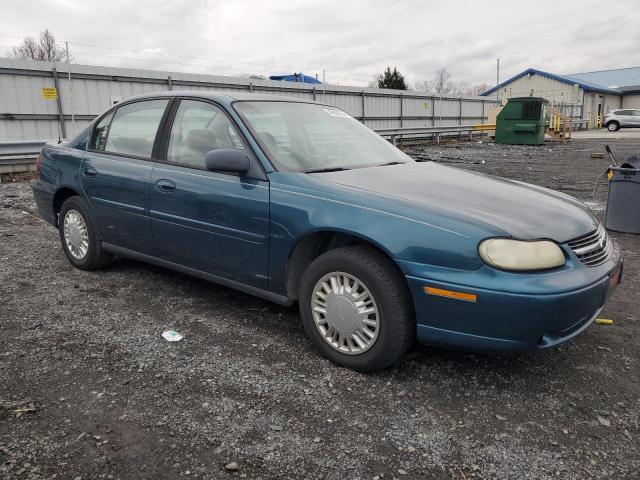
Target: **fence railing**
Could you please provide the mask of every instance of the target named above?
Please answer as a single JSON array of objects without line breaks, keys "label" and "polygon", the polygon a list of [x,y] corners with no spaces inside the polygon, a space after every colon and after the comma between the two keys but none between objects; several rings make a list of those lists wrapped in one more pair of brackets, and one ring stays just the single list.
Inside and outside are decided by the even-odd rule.
[{"label": "fence railing", "polygon": [[[443,136],[457,136],[462,139],[466,133],[471,140],[474,135],[495,129],[495,125],[480,124],[482,125],[445,126],[410,128],[412,127],[379,129],[373,130],[384,138],[389,139],[395,146],[399,140],[408,141],[422,139],[430,139],[438,144]],[[40,151],[46,143],[53,140],[0,141],[0,173],[9,173],[27,171],[32,168]]]},{"label": "fence railing", "polygon": [[[373,130],[384,138],[388,139],[395,145],[400,141],[431,140],[438,145],[443,137],[457,137],[461,139],[465,137],[471,141],[475,135],[482,135],[497,128],[495,124],[478,124],[474,125],[464,125],[423,127],[383,128]],[[27,171],[32,168],[39,153],[45,144],[51,140],[0,141],[0,173],[6,173]],[[578,128],[589,120],[577,120],[573,119],[573,126]]]},{"label": "fence railing", "polygon": [[374,131],[383,137],[389,139],[395,146],[399,140],[406,141],[430,139],[439,145],[442,136],[457,136],[461,138],[466,134],[471,141],[474,135],[480,134],[484,134],[489,131],[495,130],[496,124],[478,124],[476,125],[450,126],[420,127],[416,128],[395,128],[375,129]]},{"label": "fence railing", "polygon": [[0,141],[0,173],[14,173],[28,171],[32,169],[35,164],[38,154],[49,140],[24,140],[22,141]]}]

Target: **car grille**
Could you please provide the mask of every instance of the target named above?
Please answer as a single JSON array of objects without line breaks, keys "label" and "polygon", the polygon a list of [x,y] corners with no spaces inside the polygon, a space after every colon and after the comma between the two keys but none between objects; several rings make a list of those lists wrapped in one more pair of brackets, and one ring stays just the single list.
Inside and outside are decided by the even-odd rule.
[{"label": "car grille", "polygon": [[572,240],[568,242],[569,246],[577,256],[583,264],[593,267],[600,265],[608,259],[611,253],[612,244],[604,227],[601,224],[595,231]]}]

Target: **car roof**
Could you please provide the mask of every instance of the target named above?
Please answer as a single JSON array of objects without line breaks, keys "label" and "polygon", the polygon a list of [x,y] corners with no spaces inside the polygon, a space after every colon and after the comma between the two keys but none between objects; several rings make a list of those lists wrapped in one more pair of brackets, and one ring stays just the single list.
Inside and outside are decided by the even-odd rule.
[{"label": "car roof", "polygon": [[317,104],[321,105],[322,103],[302,98],[290,97],[278,95],[267,95],[248,92],[203,91],[199,90],[174,90],[172,91],[162,91],[142,94],[130,97],[125,101],[143,99],[147,98],[170,97],[191,97],[212,100],[225,104],[230,104],[236,101],[268,101],[291,102]]}]

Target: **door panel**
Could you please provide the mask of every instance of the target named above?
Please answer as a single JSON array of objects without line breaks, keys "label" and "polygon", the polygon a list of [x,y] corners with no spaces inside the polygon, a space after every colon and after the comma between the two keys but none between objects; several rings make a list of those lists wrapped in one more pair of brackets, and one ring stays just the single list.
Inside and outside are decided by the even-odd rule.
[{"label": "door panel", "polygon": [[148,192],[153,163],[149,161],[90,152],[83,161],[81,168],[83,189],[91,204],[94,216],[98,224],[104,241],[148,254],[152,249],[151,235],[151,226],[148,214]]},{"label": "door panel", "polygon": [[153,168],[150,193],[150,212],[155,250],[154,255],[166,260],[227,278],[261,288],[267,288],[269,212],[269,195],[268,182],[185,167],[157,163]]},{"label": "door panel", "polygon": [[191,99],[182,99],[173,108],[170,123],[165,130],[166,152],[162,152],[163,162],[155,163],[150,184],[150,209],[155,255],[166,260],[260,288],[266,288],[268,271],[269,193],[268,182],[248,173],[244,176],[207,171],[205,157],[209,151],[219,149],[233,149],[243,151],[257,164],[231,120],[220,107],[208,102]]},{"label": "door panel", "polygon": [[82,187],[89,200],[96,220],[104,241],[129,249],[145,253],[152,252],[151,222],[149,216],[149,183],[153,167],[152,155],[154,147],[157,143],[158,131],[163,122],[169,103],[169,99],[151,99],[123,104],[103,117],[97,124],[93,131],[88,153],[81,165]]}]

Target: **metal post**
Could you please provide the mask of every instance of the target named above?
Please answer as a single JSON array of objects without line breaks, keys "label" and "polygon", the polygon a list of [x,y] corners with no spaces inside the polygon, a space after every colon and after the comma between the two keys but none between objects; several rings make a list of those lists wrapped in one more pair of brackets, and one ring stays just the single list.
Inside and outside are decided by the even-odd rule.
[{"label": "metal post", "polygon": [[316,87],[314,87],[312,88],[313,98],[315,102],[317,100]]},{"label": "metal post", "polygon": [[73,88],[71,79],[70,64],[70,59],[68,42],[65,42],[66,54],[66,60],[68,72],[68,80],[69,86],[70,102],[72,122],[72,132],[75,136],[75,104],[73,92]]},{"label": "metal post", "polygon": [[499,93],[500,85],[500,60],[498,57],[497,62],[497,73],[496,92],[496,102],[499,106],[500,100],[500,91]]},{"label": "metal post", "polygon": [[403,95],[401,92],[399,97],[400,103],[400,126],[402,129],[403,125]]},{"label": "metal post", "polygon": [[323,69],[322,78],[323,78],[322,83],[325,84],[326,82],[326,70]]},{"label": "metal post", "polygon": [[365,92],[363,89],[361,93],[362,107],[362,123],[365,124],[366,115],[365,114]]},{"label": "metal post", "polygon": [[459,100],[459,113],[458,124],[461,125],[462,125],[462,110],[463,106],[462,97],[460,97]]},{"label": "metal post", "polygon": [[251,81],[249,84],[249,91],[253,93],[254,89],[253,88],[253,84]]},{"label": "metal post", "polygon": [[481,119],[481,123],[484,123],[485,121],[485,102],[486,101],[482,100],[482,110]]},{"label": "metal post", "polygon": [[57,93],[56,98],[58,114],[58,118],[60,129],[60,133],[65,140],[67,138],[65,122],[64,121],[64,115],[62,106],[61,95],[59,84],[58,75],[55,66],[52,70],[52,74],[54,81],[54,85]]},{"label": "metal post", "polygon": [[431,113],[431,120],[432,126],[436,126],[435,121],[435,97],[432,96],[431,99],[431,104],[432,108]]},{"label": "metal post", "polygon": [[168,85],[168,90],[171,91],[173,90],[172,80],[171,76],[169,76],[167,77]]}]

